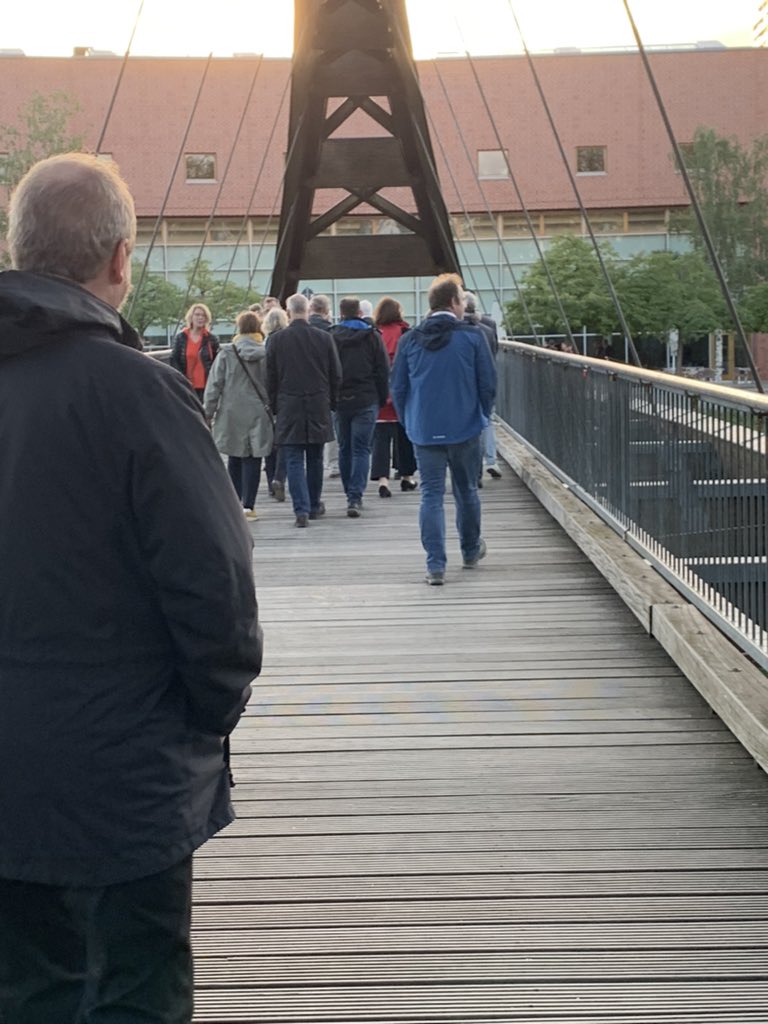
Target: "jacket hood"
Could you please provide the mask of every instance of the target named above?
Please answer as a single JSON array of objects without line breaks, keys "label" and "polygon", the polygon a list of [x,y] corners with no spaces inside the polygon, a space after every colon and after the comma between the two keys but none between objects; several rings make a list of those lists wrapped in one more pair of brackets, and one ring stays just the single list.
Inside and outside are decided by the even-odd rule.
[{"label": "jacket hood", "polygon": [[453,330],[466,328],[466,323],[451,315],[438,315],[429,316],[411,332],[414,342],[429,350],[438,350],[443,348],[449,343]]},{"label": "jacket hood", "polygon": [[348,344],[357,345],[366,335],[371,333],[374,329],[370,324],[358,319],[342,321],[332,327],[330,332],[337,344],[343,346]]},{"label": "jacket hood", "polygon": [[14,356],[44,345],[54,343],[62,337],[82,336],[92,333],[103,337],[105,331],[117,342],[141,351],[142,345],[137,333],[115,309],[76,283],[49,275],[10,270],[0,273],[0,359]]},{"label": "jacket hood", "polygon": [[237,347],[237,351],[245,361],[258,361],[266,357],[266,350],[263,335],[260,333],[252,334],[238,334],[233,338],[233,342]]}]

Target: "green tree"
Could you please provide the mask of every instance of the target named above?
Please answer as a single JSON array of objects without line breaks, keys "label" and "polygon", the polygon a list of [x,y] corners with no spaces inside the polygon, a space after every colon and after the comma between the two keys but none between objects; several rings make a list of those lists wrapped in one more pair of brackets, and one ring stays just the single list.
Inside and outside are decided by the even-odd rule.
[{"label": "green tree", "polygon": [[[719,136],[714,130],[702,127],[696,130],[693,143],[686,150],[684,157],[706,223],[730,290],[739,299],[745,289],[768,278],[768,135],[757,138],[746,148],[736,138]],[[671,230],[688,234],[696,251],[708,256],[693,208],[672,216]]]},{"label": "green tree", "polygon": [[125,311],[130,322],[142,337],[150,327],[157,327],[164,330],[177,324],[179,310],[184,297],[180,289],[166,280],[160,273],[146,272],[142,281],[142,264],[134,259],[132,266],[132,279],[137,290],[129,299]]},{"label": "green tree", "polygon": [[[580,237],[563,235],[554,239],[545,253],[546,263],[572,331],[580,330],[584,324],[591,330],[606,334],[616,328],[617,317],[599,261],[590,242]],[[543,263],[540,259],[524,274],[521,285],[530,317],[542,333],[563,333],[564,325]],[[520,301],[516,300],[507,304],[507,323],[513,333],[529,334],[530,326]],[[614,250],[607,244],[600,249],[607,270],[615,287],[621,277],[622,272]]]},{"label": "green tree", "polygon": [[[239,312],[261,299],[261,295],[252,289],[245,292],[241,286],[218,277],[208,261],[201,259],[195,270],[195,261],[190,261],[184,269],[188,284],[187,307],[199,300],[209,307],[214,320],[232,322]],[[182,319],[186,310],[180,310],[178,321]]]},{"label": "green tree", "polygon": [[727,325],[729,320],[726,305],[714,273],[703,256],[697,253],[677,254],[666,252],[654,252],[634,256],[624,269],[618,290],[619,300],[630,328],[636,334],[649,334],[664,338],[671,329],[677,328],[681,338],[693,337]]},{"label": "green tree", "polygon": [[35,93],[21,109],[16,124],[0,126],[0,188],[3,201],[0,211],[0,234],[4,241],[7,231],[7,207],[10,193],[26,172],[35,162],[57,153],[82,150],[83,138],[79,135],[71,134],[68,126],[70,117],[80,109],[77,101],[64,92],[58,91],[48,95]]},{"label": "green tree", "polygon": [[768,282],[762,282],[746,289],[740,306],[739,313],[745,330],[753,332],[768,332]]}]

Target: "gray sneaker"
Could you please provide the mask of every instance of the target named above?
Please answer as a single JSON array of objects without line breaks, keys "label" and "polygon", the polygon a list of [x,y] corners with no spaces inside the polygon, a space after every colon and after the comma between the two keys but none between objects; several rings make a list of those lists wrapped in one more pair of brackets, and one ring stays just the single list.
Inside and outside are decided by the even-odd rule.
[{"label": "gray sneaker", "polygon": [[346,512],[347,517],[353,518],[357,518],[361,516],[361,504],[356,502],[351,502],[348,506]]},{"label": "gray sneaker", "polygon": [[427,571],[425,578],[425,582],[431,586],[442,586],[444,583],[444,572],[431,572]]},{"label": "gray sneaker", "polygon": [[487,550],[486,542],[481,537],[479,544],[477,553],[472,559],[464,559],[463,566],[466,569],[472,569],[476,567],[480,560],[481,560],[486,556]]}]

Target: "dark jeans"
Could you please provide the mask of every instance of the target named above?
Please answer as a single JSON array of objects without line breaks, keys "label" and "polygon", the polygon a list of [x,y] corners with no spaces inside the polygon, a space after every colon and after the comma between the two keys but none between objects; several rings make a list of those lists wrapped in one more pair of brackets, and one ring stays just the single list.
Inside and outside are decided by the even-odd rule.
[{"label": "dark jeans", "polygon": [[390,476],[390,466],[400,472],[402,477],[411,477],[416,472],[416,460],[412,445],[401,423],[394,421],[376,422],[373,440],[371,471],[370,476],[373,481]]},{"label": "dark jeans", "polygon": [[281,446],[285,463],[287,478],[295,516],[307,515],[318,510],[322,493],[323,477],[323,452],[324,444],[286,444]]},{"label": "dark jeans", "polygon": [[190,1024],[193,1010],[193,977],[190,938],[192,857],[163,872],[127,883],[91,888],[60,887],[0,879],[0,1020],[5,1024],[144,1024]]},{"label": "dark jeans", "polygon": [[236,491],[244,508],[253,509],[257,496],[260,479],[262,461],[261,457],[242,457],[228,456],[228,471]]},{"label": "dark jeans", "polygon": [[450,471],[457,526],[463,560],[475,558],[479,552],[481,533],[481,507],[477,486],[478,477],[482,467],[479,435],[461,443],[446,445],[415,446],[421,485],[421,499],[419,519],[422,545],[426,553],[426,565],[429,572],[445,572],[447,559],[444,503],[446,470]]},{"label": "dark jeans", "polygon": [[339,449],[339,469],[344,489],[349,503],[360,504],[367,483],[371,459],[371,447],[378,409],[377,404],[349,412],[337,411],[334,416],[336,433]]},{"label": "dark jeans", "polygon": [[269,487],[276,480],[281,483],[285,482],[286,478],[285,463],[281,448],[276,446],[272,451],[265,459],[265,471]]}]

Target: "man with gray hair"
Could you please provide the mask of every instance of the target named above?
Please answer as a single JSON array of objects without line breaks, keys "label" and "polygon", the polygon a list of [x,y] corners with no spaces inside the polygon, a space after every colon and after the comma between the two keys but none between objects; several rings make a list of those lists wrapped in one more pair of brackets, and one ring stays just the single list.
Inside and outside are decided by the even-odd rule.
[{"label": "man with gray hair", "polygon": [[[487,339],[495,363],[499,349],[498,333],[496,322],[490,317],[477,311],[477,297],[471,292],[464,292],[465,310],[464,321],[479,327]],[[482,488],[482,462],[484,461],[489,475],[495,479],[500,479],[502,475],[498,467],[497,460],[496,437],[495,427],[491,414],[488,424],[484,429],[481,435],[481,470],[477,485]]]},{"label": "man with gray hair", "polygon": [[133,199],[115,167],[82,153],[42,160],[23,178],[10,200],[8,240],[14,270],[0,274],[0,435],[4,440],[0,480],[0,1016],[4,1024],[69,1024],[76,1021],[138,1021],[189,1024],[193,1010],[190,928],[192,852],[232,819],[225,739],[238,722],[261,664],[262,643],[254,592],[249,531],[193,390],[181,374],[143,354],[137,335],[118,312],[128,292],[136,226]]},{"label": "man with gray hair", "polygon": [[325,514],[325,506],[321,499],[323,482],[323,447],[333,436],[331,412],[335,409],[341,374],[340,364],[330,333],[309,325],[309,302],[303,294],[294,294],[287,299],[286,306],[290,321],[289,326],[271,334],[267,351],[267,386],[271,407],[276,416],[275,443],[282,449],[292,501],[296,526],[305,528],[310,520],[316,520]]}]

